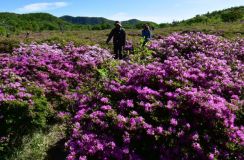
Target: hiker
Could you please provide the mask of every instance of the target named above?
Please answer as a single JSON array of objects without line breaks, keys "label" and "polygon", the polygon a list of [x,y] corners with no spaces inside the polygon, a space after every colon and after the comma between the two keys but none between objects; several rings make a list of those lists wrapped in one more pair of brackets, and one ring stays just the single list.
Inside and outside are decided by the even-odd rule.
[{"label": "hiker", "polygon": [[29,38],[30,34],[30,32],[28,30],[25,35],[25,39]]},{"label": "hiker", "polygon": [[145,23],[144,28],[142,31],[143,42],[142,46],[146,46],[145,45],[151,38],[151,33],[148,25],[146,24]]},{"label": "hiker", "polygon": [[106,42],[108,44],[112,37],[113,37],[113,41],[114,49],[115,59],[121,59],[123,58],[122,51],[123,53],[123,49],[126,43],[126,33],[124,29],[122,27],[121,23],[118,21],[116,21],[114,25],[115,25],[115,26],[114,30],[113,28],[109,35]]}]

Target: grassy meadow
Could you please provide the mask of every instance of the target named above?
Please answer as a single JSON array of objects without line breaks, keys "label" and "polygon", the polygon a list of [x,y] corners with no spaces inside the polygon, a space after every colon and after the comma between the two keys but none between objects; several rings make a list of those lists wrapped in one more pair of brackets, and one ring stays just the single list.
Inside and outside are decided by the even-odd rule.
[{"label": "grassy meadow", "polygon": [[[0,52],[8,52],[19,45],[19,43],[27,43],[25,44],[34,43],[41,43],[56,44],[65,45],[72,41],[76,45],[95,45],[99,44],[103,48],[110,48],[112,47],[105,44],[107,36],[110,32],[110,28],[106,30],[92,30],[70,31],[66,31],[62,33],[59,31],[50,31],[34,32],[30,32],[29,36],[26,36],[26,31],[18,34],[11,34],[7,37],[8,36],[0,36]],[[244,22],[236,22],[232,23],[225,23],[209,24],[211,25],[205,24],[191,25],[181,26],[183,25],[178,26],[161,28],[157,28],[152,31],[154,37],[162,36],[166,36],[174,32],[202,32],[207,34],[211,34],[221,36],[230,39],[234,39],[238,37],[243,38],[244,36]],[[141,30],[137,29],[126,29],[127,37],[127,41],[133,42],[134,47],[139,46],[141,38]]]}]

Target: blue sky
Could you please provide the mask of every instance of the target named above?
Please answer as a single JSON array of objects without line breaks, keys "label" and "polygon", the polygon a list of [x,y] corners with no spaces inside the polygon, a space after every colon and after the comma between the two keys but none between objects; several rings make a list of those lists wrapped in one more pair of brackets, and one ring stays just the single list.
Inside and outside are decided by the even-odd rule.
[{"label": "blue sky", "polygon": [[117,20],[121,20],[119,21],[135,18],[143,20],[153,21],[159,23],[167,22],[171,22],[174,20],[180,20],[187,19],[193,17],[198,14],[202,14],[213,11],[227,8],[237,6],[244,6],[244,0],[119,0],[121,1],[115,0],[1,0],[0,12],[30,13],[31,12],[45,12],[50,13],[56,16],[68,15],[75,16],[103,17],[110,19]]}]

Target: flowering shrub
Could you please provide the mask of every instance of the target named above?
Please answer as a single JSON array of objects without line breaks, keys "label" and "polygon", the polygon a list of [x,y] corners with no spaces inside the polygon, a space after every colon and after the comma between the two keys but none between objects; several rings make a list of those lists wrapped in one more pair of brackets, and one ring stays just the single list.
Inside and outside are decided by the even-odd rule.
[{"label": "flowering shrub", "polygon": [[66,145],[69,150],[68,160],[97,159],[190,159],[243,159],[244,136],[243,138],[244,128],[242,123],[243,119],[243,105],[244,67],[241,55],[243,54],[243,40],[233,42],[214,36],[197,33],[195,34],[191,33],[182,35],[178,34],[173,34],[166,38],[153,41],[150,48],[156,51],[154,55],[158,60],[152,63],[146,65],[123,63],[118,66],[119,76],[115,80],[111,79],[103,82],[103,89],[95,91],[93,95],[80,95],[80,99],[76,106],[76,112],[73,119],[73,123],[70,138]]},{"label": "flowering shrub", "polygon": [[132,53],[134,48],[133,45],[132,41],[127,41],[125,47],[124,46],[124,51],[129,52],[127,53]]},{"label": "flowering shrub", "polygon": [[234,59],[238,59],[242,61],[243,63],[244,45],[244,40],[242,39],[237,39],[236,41],[232,42],[230,41],[217,36],[212,35],[208,35],[200,33],[191,33],[185,34],[173,33],[173,34],[167,37],[160,37],[160,39],[154,40],[153,39],[148,47],[153,50],[160,54],[155,54],[156,57],[160,57],[163,60],[170,56],[178,56],[186,58],[186,59],[190,57],[196,53],[204,53],[207,57],[211,57],[226,60],[230,62]]},{"label": "flowering shrub", "polygon": [[0,132],[0,153],[5,150],[6,147],[9,148],[13,145],[19,142],[22,136],[35,129],[45,127],[48,118],[51,112],[51,110],[42,90],[38,88],[32,83],[24,78],[17,75],[10,69],[1,69],[0,72]]},{"label": "flowering shrub", "polygon": [[69,104],[65,99],[74,100],[75,98],[76,92],[85,81],[90,81],[94,76],[94,72],[98,66],[112,57],[108,51],[95,46],[84,46],[76,47],[72,44],[67,45],[65,48],[60,48],[56,45],[39,44],[26,45],[22,44],[19,48],[15,49],[13,53],[0,55],[0,136],[0,151],[18,144],[21,140],[22,136],[35,129],[45,127],[50,113],[53,108],[57,110],[57,105],[60,105],[65,112]]},{"label": "flowering shrub", "polygon": [[[56,116],[67,121],[72,117],[69,133],[69,139],[65,145],[69,152],[67,160],[96,159],[136,159],[140,160],[149,159],[243,159],[244,138],[243,115],[243,103],[244,67],[243,63],[244,43],[243,39],[231,41],[215,36],[198,33],[179,34],[175,33],[167,37],[162,37],[151,42],[147,49],[134,49],[135,55],[129,57],[129,61],[112,61],[107,63],[112,57],[108,51],[95,46],[85,46],[75,47],[72,43],[63,48],[56,45],[41,44],[23,45],[19,48],[15,49],[13,53],[0,55],[0,152],[21,140],[21,136],[37,128],[44,128],[53,109],[60,111]],[[70,103],[65,101],[75,101],[68,112],[67,107]],[[128,42],[128,49],[132,48]],[[62,109],[55,106],[60,105]]]},{"label": "flowering shrub", "polygon": [[71,44],[67,46],[63,49],[59,49],[56,45],[51,46],[46,44],[39,45],[27,45],[22,46],[14,51],[14,55],[6,58],[2,64],[4,66],[8,66],[18,75],[36,83],[41,87],[43,87],[47,92],[51,92],[57,94],[68,94],[71,89],[75,89],[84,79],[88,79],[90,74],[92,74],[92,69],[96,67],[104,61],[111,58],[111,54],[107,51],[99,48],[95,46],[91,47],[89,46],[85,46],[75,47]]}]

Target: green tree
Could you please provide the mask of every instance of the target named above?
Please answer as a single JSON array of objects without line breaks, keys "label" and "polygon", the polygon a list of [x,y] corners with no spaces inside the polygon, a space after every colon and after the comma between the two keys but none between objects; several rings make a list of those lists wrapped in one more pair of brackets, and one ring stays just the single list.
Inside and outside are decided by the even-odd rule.
[{"label": "green tree", "polygon": [[222,21],[225,22],[232,22],[242,19],[243,15],[240,11],[237,10],[233,10],[233,11],[225,13],[224,12],[221,16]]},{"label": "green tree", "polygon": [[5,27],[0,26],[0,35],[2,36],[6,35],[7,32],[6,31]]}]

